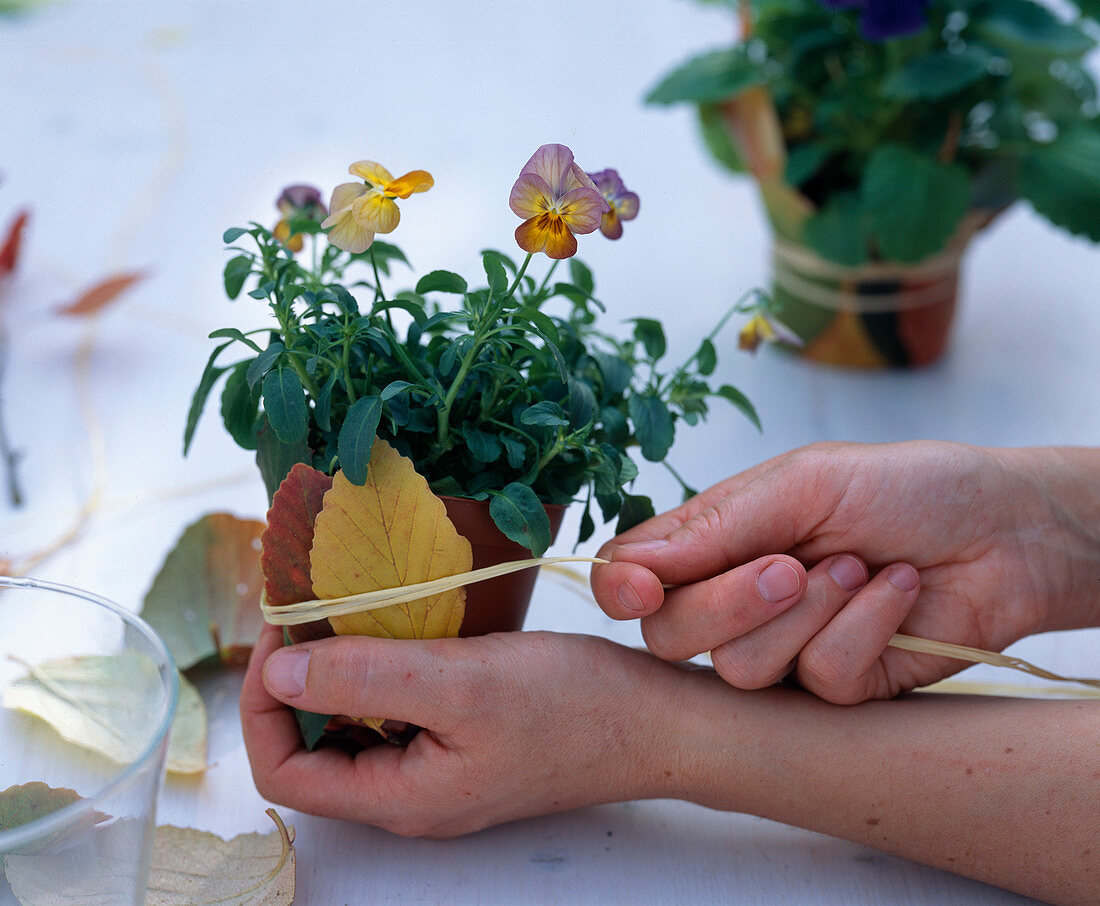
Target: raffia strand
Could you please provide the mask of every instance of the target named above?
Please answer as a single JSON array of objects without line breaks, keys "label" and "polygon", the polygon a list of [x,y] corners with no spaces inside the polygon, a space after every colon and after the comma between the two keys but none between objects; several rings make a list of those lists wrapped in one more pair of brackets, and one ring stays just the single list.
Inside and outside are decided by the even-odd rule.
[{"label": "raffia strand", "polygon": [[[605,564],[610,561],[592,557],[563,556],[526,559],[508,562],[430,581],[329,599],[319,599],[279,606],[261,603],[264,620],[274,625],[298,625],[326,618],[370,611],[410,602],[468,585],[531,568],[571,563]],[[1023,672],[1050,681],[1080,684],[1095,689],[1100,689],[1100,679],[1065,677],[1016,657],[967,646],[915,637],[899,633],[892,636],[887,644],[891,647],[917,653],[947,657],[971,663],[982,663]]]}]

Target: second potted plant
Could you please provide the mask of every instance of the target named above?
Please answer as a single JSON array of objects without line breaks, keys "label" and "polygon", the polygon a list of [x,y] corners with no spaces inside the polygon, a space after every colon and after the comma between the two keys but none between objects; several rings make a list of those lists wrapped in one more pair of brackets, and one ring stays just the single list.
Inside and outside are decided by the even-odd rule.
[{"label": "second potted plant", "polygon": [[1087,20],[1096,15],[1096,4],[1067,2],[1062,15],[1033,0],[740,0],[740,39],[688,61],[664,78],[648,95],[653,104],[696,104],[707,146],[721,164],[756,179],[774,232],[773,287],[784,320],[804,341],[803,354],[821,361],[860,366],[921,365],[935,360],[944,348],[955,307],[961,257],[973,235],[1017,199],[1027,199],[1039,213],[1068,231],[1100,241],[1100,121],[1096,107],[1097,88],[1084,60],[1095,45]]}]

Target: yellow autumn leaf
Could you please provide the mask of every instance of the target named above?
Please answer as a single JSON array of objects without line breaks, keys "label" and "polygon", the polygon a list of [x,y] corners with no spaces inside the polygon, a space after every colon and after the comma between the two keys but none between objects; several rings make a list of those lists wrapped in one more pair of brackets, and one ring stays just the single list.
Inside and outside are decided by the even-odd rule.
[{"label": "yellow autumn leaf", "polygon": [[[469,571],[473,563],[470,543],[458,533],[447,516],[443,502],[431,491],[425,479],[416,472],[412,463],[385,442],[377,439],[373,445],[366,484],[357,487],[338,471],[317,520],[310,558],[313,592],[319,599],[332,598],[429,581]],[[336,634],[355,634],[402,639],[452,637],[457,635],[464,614],[465,589],[457,588],[439,594],[372,611],[330,618]]]}]

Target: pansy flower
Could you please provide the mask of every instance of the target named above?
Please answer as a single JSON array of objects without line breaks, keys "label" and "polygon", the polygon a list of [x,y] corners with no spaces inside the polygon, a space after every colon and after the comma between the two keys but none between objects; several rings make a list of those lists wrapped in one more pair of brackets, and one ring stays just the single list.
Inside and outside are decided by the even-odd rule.
[{"label": "pansy flower", "polygon": [[540,147],[522,169],[511,191],[509,202],[512,212],[525,220],[515,231],[516,242],[527,253],[543,252],[553,259],[569,258],[577,252],[576,234],[587,234],[596,230],[609,206],[591,179],[574,161],[573,153],[565,145],[548,144]]},{"label": "pansy flower", "polygon": [[291,233],[291,221],[295,219],[306,219],[319,220],[327,214],[319,189],[309,185],[298,184],[285,187],[276,202],[276,206],[282,216],[273,229],[273,236],[293,252],[301,251],[303,245],[302,234]]},{"label": "pansy flower", "polygon": [[610,207],[602,216],[600,230],[607,238],[614,240],[620,238],[623,232],[622,222],[636,218],[639,208],[639,198],[636,194],[627,190],[617,171],[611,168],[588,174]]},{"label": "pansy flower", "polygon": [[349,173],[362,179],[363,183],[343,183],[334,188],[329,206],[330,214],[322,224],[323,228],[330,229],[328,236],[329,242],[346,251],[357,253],[365,251],[373,241],[375,234],[392,232],[399,224],[400,214],[394,198],[407,198],[412,194],[426,191],[434,185],[433,177],[425,170],[411,171],[396,179],[381,165],[371,161],[359,161],[349,166]]},{"label": "pansy flower", "polygon": [[780,343],[791,346],[800,347],[804,345],[802,339],[792,330],[763,308],[758,308],[750,319],[742,328],[739,334],[739,348],[754,353],[761,343]]},{"label": "pansy flower", "polygon": [[861,33],[870,41],[880,41],[914,34],[924,28],[926,24],[925,12],[930,0],[818,0],[833,10],[848,8],[854,8],[860,12],[859,25]]}]

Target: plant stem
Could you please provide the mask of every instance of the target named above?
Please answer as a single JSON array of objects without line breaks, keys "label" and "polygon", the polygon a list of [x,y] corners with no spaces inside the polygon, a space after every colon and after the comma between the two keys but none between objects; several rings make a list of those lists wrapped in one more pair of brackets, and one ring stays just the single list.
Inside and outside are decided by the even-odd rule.
[{"label": "plant stem", "polygon": [[534,255],[529,252],[520,267],[512,284],[501,298],[493,305],[487,307],[475,328],[470,346],[463,358],[457,374],[448,389],[438,413],[437,430],[438,443],[447,450],[446,437],[450,428],[450,417],[451,409],[463,383],[485,339],[486,334],[490,332],[506,303],[514,294]]},{"label": "plant stem", "polygon": [[552,275],[560,262],[560,260],[555,259],[551,265],[535,293],[536,298],[540,297],[544,291]]},{"label": "plant stem", "polygon": [[[9,501],[13,507],[20,507],[23,503],[23,497],[18,477],[18,454],[10,446],[5,429],[2,408],[3,397],[0,395],[0,460],[3,464],[4,475]],[[7,340],[6,331],[0,325],[0,380],[1,382],[6,364]]]},{"label": "plant stem", "polygon": [[[500,300],[498,304],[502,307],[504,302],[510,299],[516,291],[533,257],[533,252],[528,252],[511,286]],[[493,320],[497,317],[494,313]]]}]

